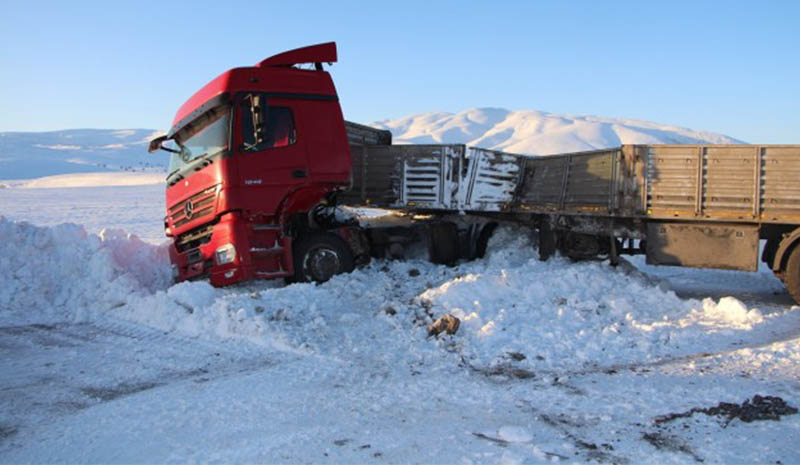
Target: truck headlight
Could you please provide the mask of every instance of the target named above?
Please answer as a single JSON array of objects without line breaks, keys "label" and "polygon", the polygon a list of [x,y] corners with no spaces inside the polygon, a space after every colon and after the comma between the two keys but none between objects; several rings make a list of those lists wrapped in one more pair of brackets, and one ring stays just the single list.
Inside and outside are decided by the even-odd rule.
[{"label": "truck headlight", "polygon": [[234,245],[229,243],[221,246],[216,249],[215,254],[215,258],[217,265],[222,265],[230,263],[234,261],[236,255],[236,251]]}]

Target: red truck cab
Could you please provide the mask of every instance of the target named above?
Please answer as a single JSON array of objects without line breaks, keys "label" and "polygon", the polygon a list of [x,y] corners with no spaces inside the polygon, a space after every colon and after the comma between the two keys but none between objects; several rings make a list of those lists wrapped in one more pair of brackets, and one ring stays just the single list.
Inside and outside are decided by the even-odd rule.
[{"label": "red truck cab", "polygon": [[[295,276],[296,243],[307,227],[304,221],[297,221],[335,192],[348,187],[351,177],[351,160],[344,120],[333,81],[321,64],[337,61],[336,44],[331,42],[293,50],[270,57],[251,67],[234,68],[220,75],[197,92],[180,107],[167,134],[151,141],[150,152],[160,148],[172,152],[167,180],[165,231],[172,240],[170,255],[177,281],[208,276],[213,285],[225,285],[249,279]],[[352,268],[352,257],[335,256],[323,249],[304,258],[306,265],[324,274],[328,268]],[[321,239],[321,243],[336,243],[341,233]]]}]

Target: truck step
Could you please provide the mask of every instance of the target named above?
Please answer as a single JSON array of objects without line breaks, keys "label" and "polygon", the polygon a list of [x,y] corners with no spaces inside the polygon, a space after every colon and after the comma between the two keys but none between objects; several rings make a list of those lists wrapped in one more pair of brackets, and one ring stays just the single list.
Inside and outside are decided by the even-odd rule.
[{"label": "truck step", "polygon": [[272,247],[267,248],[261,247],[250,247],[250,253],[253,254],[262,256],[267,255],[272,255],[283,254],[285,248],[277,245]]},{"label": "truck step", "polygon": [[258,271],[254,273],[258,278],[267,279],[279,278],[284,277],[290,276],[291,273],[283,270],[271,272],[264,272]]},{"label": "truck step", "polygon": [[278,224],[254,224],[252,227],[253,230],[258,231],[280,231],[282,227]]}]

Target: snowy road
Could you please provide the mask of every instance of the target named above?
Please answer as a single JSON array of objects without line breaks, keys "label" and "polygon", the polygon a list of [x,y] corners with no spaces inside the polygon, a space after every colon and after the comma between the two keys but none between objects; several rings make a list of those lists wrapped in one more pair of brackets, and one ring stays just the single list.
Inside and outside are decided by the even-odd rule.
[{"label": "snowy road", "polygon": [[3,449],[14,449],[17,439],[59,420],[125,397],[139,395],[147,391],[178,383],[202,383],[209,380],[264,368],[274,363],[260,351],[249,351],[240,344],[210,344],[165,333],[140,325],[109,319],[104,319],[89,323],[36,324],[0,327],[0,411],[3,415]]},{"label": "snowy road", "polygon": [[[724,424],[702,416],[665,427],[653,426],[653,418],[674,412],[675,405],[710,406],[759,393],[798,398],[797,386],[785,382],[799,373],[750,372],[739,360],[742,351],[673,362],[523,378],[484,375],[454,367],[443,373],[422,364],[405,373],[387,365],[271,354],[246,344],[213,344],[166,335],[134,324],[104,322],[97,324],[0,328],[3,356],[0,405],[4,420],[0,455],[5,463],[253,462],[373,463],[534,462],[561,459],[621,463],[628,461],[731,462],[743,457],[767,464],[796,457],[797,421]],[[659,451],[645,437],[661,439]],[[777,347],[758,349],[768,353]]]},{"label": "snowy road", "polygon": [[[163,249],[110,230],[98,237],[71,226],[40,227],[0,219],[0,244],[0,272],[6,278],[0,288],[0,463],[272,462],[303,463],[523,463],[590,461],[605,463],[799,463],[800,416],[790,410],[800,404],[800,311],[770,274],[652,268],[639,262],[613,270],[601,263],[539,262],[525,235],[511,228],[501,229],[491,242],[487,259],[448,268],[418,260],[378,262],[320,286],[264,282],[217,290],[200,281],[171,286]],[[98,190],[78,189],[68,194],[0,192],[3,213],[18,221],[27,215],[18,204],[2,204],[6,199],[35,198],[52,214],[34,218],[36,223],[52,225],[64,214],[59,195],[78,206],[101,202]],[[129,209],[118,211],[107,227],[134,225],[151,210],[149,188],[128,188]],[[462,320],[456,335],[428,338],[426,324],[448,312]],[[103,216],[87,220],[89,232],[100,232]],[[156,236],[157,224],[142,234]]]}]

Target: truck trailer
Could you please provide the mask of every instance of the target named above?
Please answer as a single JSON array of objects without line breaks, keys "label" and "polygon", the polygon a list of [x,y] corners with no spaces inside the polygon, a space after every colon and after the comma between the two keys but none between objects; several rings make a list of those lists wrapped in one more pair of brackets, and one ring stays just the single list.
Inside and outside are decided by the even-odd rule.
[{"label": "truck trailer", "polygon": [[[234,68],[213,79],[179,108],[169,132],[151,141],[149,151],[162,149],[171,153],[166,192],[165,232],[172,240],[169,253],[177,281],[207,277],[213,285],[222,286],[246,280],[279,278],[323,282],[375,257],[398,256],[410,242],[424,241],[433,262],[446,264],[482,256],[494,228],[504,221],[528,226],[538,242],[540,258],[546,260],[557,250],[573,260],[607,258],[614,265],[621,254],[646,254],[647,263],[756,271],[761,241],[766,241],[760,259],[768,264],[800,303],[800,147],[796,145],[624,145],[613,149],[534,157],[454,144],[393,145],[391,133],[344,120],[333,81],[323,66],[338,60],[334,42],[289,51],[265,59],[253,67]],[[364,225],[338,213],[338,206],[383,208],[404,213],[407,220],[401,224]]]}]

